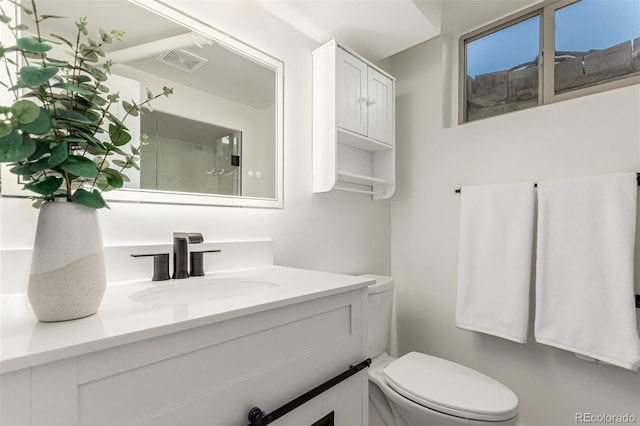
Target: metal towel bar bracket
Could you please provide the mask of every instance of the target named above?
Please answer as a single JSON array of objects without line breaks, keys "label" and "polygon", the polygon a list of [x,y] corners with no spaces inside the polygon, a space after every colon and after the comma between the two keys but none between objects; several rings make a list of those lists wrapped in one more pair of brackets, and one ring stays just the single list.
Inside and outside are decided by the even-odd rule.
[{"label": "metal towel bar bracket", "polygon": [[362,370],[370,366],[371,362],[369,358],[354,366],[352,365],[349,369],[298,397],[279,408],[268,414],[257,407],[252,408],[248,414],[249,426],[265,426],[271,423],[324,392]]},{"label": "metal towel bar bracket", "polygon": [[[640,186],[640,173],[637,173],[636,175],[637,185]],[[455,193],[460,194],[461,192],[461,188],[456,188],[454,191]],[[534,183],[534,186],[537,187],[537,183]]]}]

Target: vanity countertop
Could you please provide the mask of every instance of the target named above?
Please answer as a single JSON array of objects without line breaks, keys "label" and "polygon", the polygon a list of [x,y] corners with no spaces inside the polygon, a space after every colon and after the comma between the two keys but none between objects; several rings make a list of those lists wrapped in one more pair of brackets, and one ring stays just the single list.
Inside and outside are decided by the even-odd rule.
[{"label": "vanity countertop", "polygon": [[[107,290],[98,313],[89,317],[66,322],[50,323],[37,322],[25,293],[6,294],[1,297],[0,364],[0,372],[5,373],[91,352],[218,322],[314,299],[366,287],[371,282],[369,278],[277,266],[262,267],[208,274],[204,277],[199,277],[155,283],[145,281],[114,283],[107,286]],[[159,285],[168,286],[178,283],[196,282],[200,280],[226,278],[251,278],[277,284],[273,289],[245,296],[185,304],[155,304],[133,301],[128,297],[133,293]]]}]

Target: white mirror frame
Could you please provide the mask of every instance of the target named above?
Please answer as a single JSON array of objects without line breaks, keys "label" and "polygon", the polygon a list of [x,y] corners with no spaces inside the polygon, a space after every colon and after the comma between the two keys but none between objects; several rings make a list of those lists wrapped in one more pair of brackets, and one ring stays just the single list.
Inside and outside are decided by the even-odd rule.
[{"label": "white mirror frame", "polygon": [[[284,204],[283,197],[283,175],[284,137],[283,133],[284,101],[284,63],[236,39],[209,26],[204,23],[173,8],[159,0],[128,0],[132,3],[149,10],[165,18],[202,34],[245,56],[258,63],[273,69],[276,75],[276,150],[275,198],[264,198],[178,192],[137,189],[120,189],[102,193],[105,200],[109,202],[128,202],[170,204],[222,206],[268,208],[283,208]],[[1,170],[2,186],[2,196],[17,197],[27,197],[37,195],[25,190],[18,180],[16,175],[10,173],[8,164],[2,164]]]}]

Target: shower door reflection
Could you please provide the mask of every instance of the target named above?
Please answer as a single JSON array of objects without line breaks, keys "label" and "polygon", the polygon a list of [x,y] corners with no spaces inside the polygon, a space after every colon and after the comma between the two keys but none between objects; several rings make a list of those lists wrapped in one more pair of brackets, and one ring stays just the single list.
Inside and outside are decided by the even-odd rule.
[{"label": "shower door reflection", "polygon": [[199,122],[160,112],[145,112],[141,119],[141,132],[148,135],[147,143],[141,146],[141,188],[153,190],[241,196],[241,165],[240,157],[242,132],[206,123]]}]

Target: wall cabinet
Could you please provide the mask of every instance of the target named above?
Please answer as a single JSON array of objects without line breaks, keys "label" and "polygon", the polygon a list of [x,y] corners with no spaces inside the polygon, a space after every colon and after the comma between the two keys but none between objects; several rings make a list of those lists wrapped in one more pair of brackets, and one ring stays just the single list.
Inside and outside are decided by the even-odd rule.
[{"label": "wall cabinet", "polygon": [[340,190],[370,194],[375,199],[391,198],[395,189],[395,79],[346,47],[333,40],[313,51],[313,192]]},{"label": "wall cabinet", "polygon": [[[246,425],[248,412],[254,406],[270,412],[363,360],[365,356],[364,312],[365,288],[218,322],[194,327],[186,330],[72,357],[2,375],[1,424],[100,425],[134,424],[149,425]],[[367,397],[367,373],[363,371],[344,381],[278,420],[278,425],[312,424],[333,411],[336,424],[349,425],[368,424]]]}]

